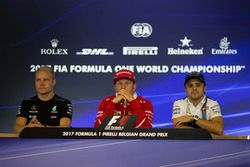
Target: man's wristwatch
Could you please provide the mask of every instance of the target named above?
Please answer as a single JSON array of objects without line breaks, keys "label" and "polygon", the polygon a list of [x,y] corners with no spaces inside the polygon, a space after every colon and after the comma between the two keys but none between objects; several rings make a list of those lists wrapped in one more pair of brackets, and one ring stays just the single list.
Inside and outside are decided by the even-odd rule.
[{"label": "man's wristwatch", "polygon": [[193,120],[194,118],[194,122],[195,124],[198,119],[199,121],[199,116],[198,115],[194,115]]}]

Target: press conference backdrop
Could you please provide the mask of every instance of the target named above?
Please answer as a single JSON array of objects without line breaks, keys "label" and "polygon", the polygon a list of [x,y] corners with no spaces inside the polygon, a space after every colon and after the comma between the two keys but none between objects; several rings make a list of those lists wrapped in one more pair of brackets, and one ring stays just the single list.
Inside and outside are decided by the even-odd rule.
[{"label": "press conference backdrop", "polygon": [[249,57],[250,49],[250,2],[246,0],[212,0],[208,1],[188,0],[143,0],[139,1],[129,0],[124,1],[114,0],[67,0],[19,1],[7,0],[1,2],[1,67],[0,132],[11,132],[18,107],[22,100],[35,95],[34,84],[34,71],[42,65],[51,65],[56,73],[57,83],[55,90],[58,94],[71,100],[74,108],[72,127],[93,127],[93,125],[100,100],[104,97],[114,93],[112,78],[114,72],[122,68],[126,68],[135,71],[137,86],[137,93],[152,101],[154,108],[154,114],[153,127],[171,127],[172,104],[175,100],[185,97],[183,81],[189,71],[201,71],[205,76],[207,84],[207,95],[220,103],[225,122],[225,133],[233,135],[250,135],[250,78],[249,71],[250,61]]}]

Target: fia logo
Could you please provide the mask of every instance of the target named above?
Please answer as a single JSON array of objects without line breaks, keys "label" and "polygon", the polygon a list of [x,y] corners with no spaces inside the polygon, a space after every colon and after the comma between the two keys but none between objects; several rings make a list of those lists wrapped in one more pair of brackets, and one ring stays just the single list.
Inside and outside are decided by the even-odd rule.
[{"label": "fia logo", "polygon": [[145,37],[143,38],[149,37],[152,33],[153,29],[152,31],[152,26],[150,24],[146,23],[136,23],[132,25],[131,28],[131,34],[135,37],[137,38],[141,37]]},{"label": "fia logo", "polygon": [[223,50],[227,50],[229,48],[230,42],[229,42],[227,37],[225,37],[221,39],[220,42],[219,47]]}]

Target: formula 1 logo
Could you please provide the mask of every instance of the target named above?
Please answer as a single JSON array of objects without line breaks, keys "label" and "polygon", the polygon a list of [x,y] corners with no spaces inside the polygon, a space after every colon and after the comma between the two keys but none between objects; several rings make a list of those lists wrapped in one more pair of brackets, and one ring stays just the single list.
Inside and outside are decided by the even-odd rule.
[{"label": "formula 1 logo", "polygon": [[132,25],[131,28],[131,33],[134,37],[138,38],[142,37],[144,38],[149,37],[152,33],[153,29],[152,31],[152,26],[150,24],[146,23],[136,23]]},{"label": "formula 1 logo", "polygon": [[109,130],[122,130],[126,129],[131,128],[136,120],[137,120],[138,116],[134,115],[109,115],[107,116],[106,116],[104,120],[103,120],[101,125],[99,127],[100,129]]},{"label": "formula 1 logo", "polygon": [[124,126],[127,122],[129,120],[130,116],[126,115],[122,115],[118,116],[113,116],[112,118],[107,125],[108,126]]}]

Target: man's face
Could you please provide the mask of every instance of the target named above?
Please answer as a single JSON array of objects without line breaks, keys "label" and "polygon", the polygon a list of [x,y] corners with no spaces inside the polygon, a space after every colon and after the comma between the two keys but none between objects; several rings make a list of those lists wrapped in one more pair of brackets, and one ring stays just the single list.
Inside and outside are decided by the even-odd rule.
[{"label": "man's face", "polygon": [[38,71],[37,73],[36,71],[35,80],[35,86],[37,93],[41,95],[45,95],[50,93],[53,92],[53,88],[56,82],[52,75],[49,71]]},{"label": "man's face", "polygon": [[185,86],[186,91],[188,96],[191,100],[198,100],[202,98],[205,93],[206,89],[206,85],[205,87],[204,83],[200,82],[200,80],[198,79],[191,79]]},{"label": "man's face", "polygon": [[136,88],[136,84],[132,81],[127,79],[122,79],[118,80],[115,84],[114,87],[116,91],[117,92],[118,92],[122,89],[124,89],[129,93],[132,95],[134,94]]}]

